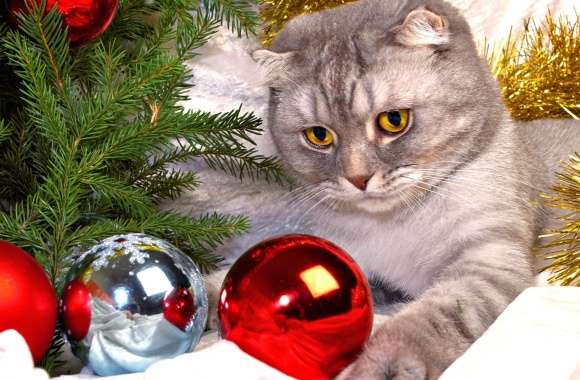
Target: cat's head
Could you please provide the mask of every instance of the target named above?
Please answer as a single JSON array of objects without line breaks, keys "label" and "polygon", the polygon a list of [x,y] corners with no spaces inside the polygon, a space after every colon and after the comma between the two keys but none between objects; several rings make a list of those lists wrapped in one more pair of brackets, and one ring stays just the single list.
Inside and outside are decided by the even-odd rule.
[{"label": "cat's head", "polygon": [[396,0],[361,0],[349,5],[296,18],[280,33],[269,50],[256,50],[254,57],[266,71],[271,90],[269,124],[278,151],[290,174],[298,183],[318,188],[326,198],[340,200],[356,209],[372,212],[386,212],[427,195],[433,187],[449,179],[457,168],[480,153],[492,138],[499,119],[504,113],[495,83],[484,61],[478,56],[468,25],[455,9],[442,1]]}]

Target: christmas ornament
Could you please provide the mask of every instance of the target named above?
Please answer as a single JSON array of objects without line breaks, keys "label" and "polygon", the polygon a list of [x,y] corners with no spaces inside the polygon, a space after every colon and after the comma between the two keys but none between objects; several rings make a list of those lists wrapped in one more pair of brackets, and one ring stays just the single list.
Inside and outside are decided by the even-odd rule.
[{"label": "christmas ornament", "polygon": [[57,314],[57,303],[55,294],[52,286],[42,267],[26,252],[14,245],[0,240],[0,331],[11,329],[18,331],[25,339],[36,363],[41,360],[49,347],[55,330]]},{"label": "christmas ornament", "polygon": [[107,376],[130,372],[144,371],[149,365],[161,359],[173,357],[191,350],[199,340],[207,321],[207,297],[199,271],[193,262],[176,248],[163,240],[140,234],[128,234],[110,237],[102,241],[80,256],[70,271],[60,304],[63,326],[75,354],[98,375]]},{"label": "christmas ornament", "polygon": [[301,379],[331,379],[355,359],[370,334],[372,325],[372,303],[369,287],[364,276],[354,261],[341,249],[329,242],[316,237],[304,235],[288,235],[262,242],[249,250],[237,260],[227,275],[222,286],[218,308],[221,336],[239,345],[243,351],[289,375]]},{"label": "christmas ornament", "polygon": [[264,46],[269,46],[278,33],[283,29],[287,22],[299,15],[320,11],[349,3],[355,0],[261,0],[260,16],[264,23],[264,27],[262,33],[262,42]]},{"label": "christmas ornament", "polygon": [[[96,39],[106,30],[116,14],[119,0],[46,0],[46,11],[48,12],[55,4],[62,16],[63,23],[68,29],[68,35],[69,39],[73,45],[81,45]],[[34,2],[41,5],[41,0],[12,0],[9,4],[9,10],[14,20],[16,20],[15,14],[26,10],[29,2]]]}]

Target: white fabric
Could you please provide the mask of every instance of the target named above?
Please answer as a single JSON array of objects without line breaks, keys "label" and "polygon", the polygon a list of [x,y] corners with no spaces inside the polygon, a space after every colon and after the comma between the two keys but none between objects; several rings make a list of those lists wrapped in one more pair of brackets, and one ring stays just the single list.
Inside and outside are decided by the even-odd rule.
[{"label": "white fabric", "polygon": [[14,330],[7,330],[0,333],[0,379],[5,380],[48,380],[48,375],[43,369],[35,369],[33,365],[33,358],[24,339],[19,333]]},{"label": "white fabric", "polygon": [[[538,380],[580,380],[580,288],[566,287],[534,287],[523,292],[506,310],[479,340],[443,374],[441,380],[510,380],[515,379]],[[288,377],[245,354],[235,344],[225,341],[219,341],[200,351],[155,363],[144,373],[109,377],[108,380],[150,380],[185,379],[198,380],[221,379],[256,380],[286,380]],[[48,380],[45,371],[33,369],[31,356],[22,339],[13,329],[0,333],[0,380]],[[57,380],[85,380],[94,378],[88,375],[62,376]],[[214,341],[215,335],[203,339]]]},{"label": "white fabric", "polygon": [[496,379],[557,380],[580,379],[580,287],[539,287],[528,289],[518,297],[493,324],[482,337],[475,342],[466,353],[449,368],[440,379],[445,380],[483,380]]},{"label": "white fabric", "polygon": [[143,380],[159,380],[188,378],[194,380],[232,379],[241,380],[287,380],[291,378],[244,353],[232,342],[221,340],[204,350],[190,354],[186,354],[174,359],[161,361],[151,366],[145,373]]}]

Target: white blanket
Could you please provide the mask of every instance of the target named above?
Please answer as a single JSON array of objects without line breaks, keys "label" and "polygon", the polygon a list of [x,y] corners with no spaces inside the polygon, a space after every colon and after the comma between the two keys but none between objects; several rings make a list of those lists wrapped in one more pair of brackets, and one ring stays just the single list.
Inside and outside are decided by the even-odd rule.
[{"label": "white blanket", "polygon": [[[534,287],[523,292],[505,311],[479,340],[443,374],[441,380],[511,380],[515,379],[538,380],[580,380],[580,288],[566,287]],[[174,359],[157,362],[144,373],[109,377],[108,380],[160,380],[175,379],[202,380],[225,379],[250,380],[288,380],[288,377],[245,354],[235,344],[225,341],[219,341],[200,351],[183,355]],[[22,337],[11,329],[0,334],[0,380],[47,380],[48,376],[44,371],[33,368],[31,356]],[[57,380],[81,380],[92,379],[91,375],[62,376]],[[205,337],[206,344],[216,340],[215,334]]]}]

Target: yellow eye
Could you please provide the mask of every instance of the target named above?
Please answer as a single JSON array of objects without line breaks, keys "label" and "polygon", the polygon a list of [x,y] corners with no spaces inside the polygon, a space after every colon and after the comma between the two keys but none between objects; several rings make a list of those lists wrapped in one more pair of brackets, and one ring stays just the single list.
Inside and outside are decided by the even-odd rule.
[{"label": "yellow eye", "polygon": [[310,143],[319,148],[327,148],[332,144],[334,140],[333,136],[327,128],[321,127],[311,127],[304,130],[304,134],[306,138]]},{"label": "yellow eye", "polygon": [[388,133],[392,134],[396,134],[401,132],[405,130],[409,123],[410,110],[406,109],[399,110],[394,110],[382,112],[377,116],[377,126],[382,130]]}]

